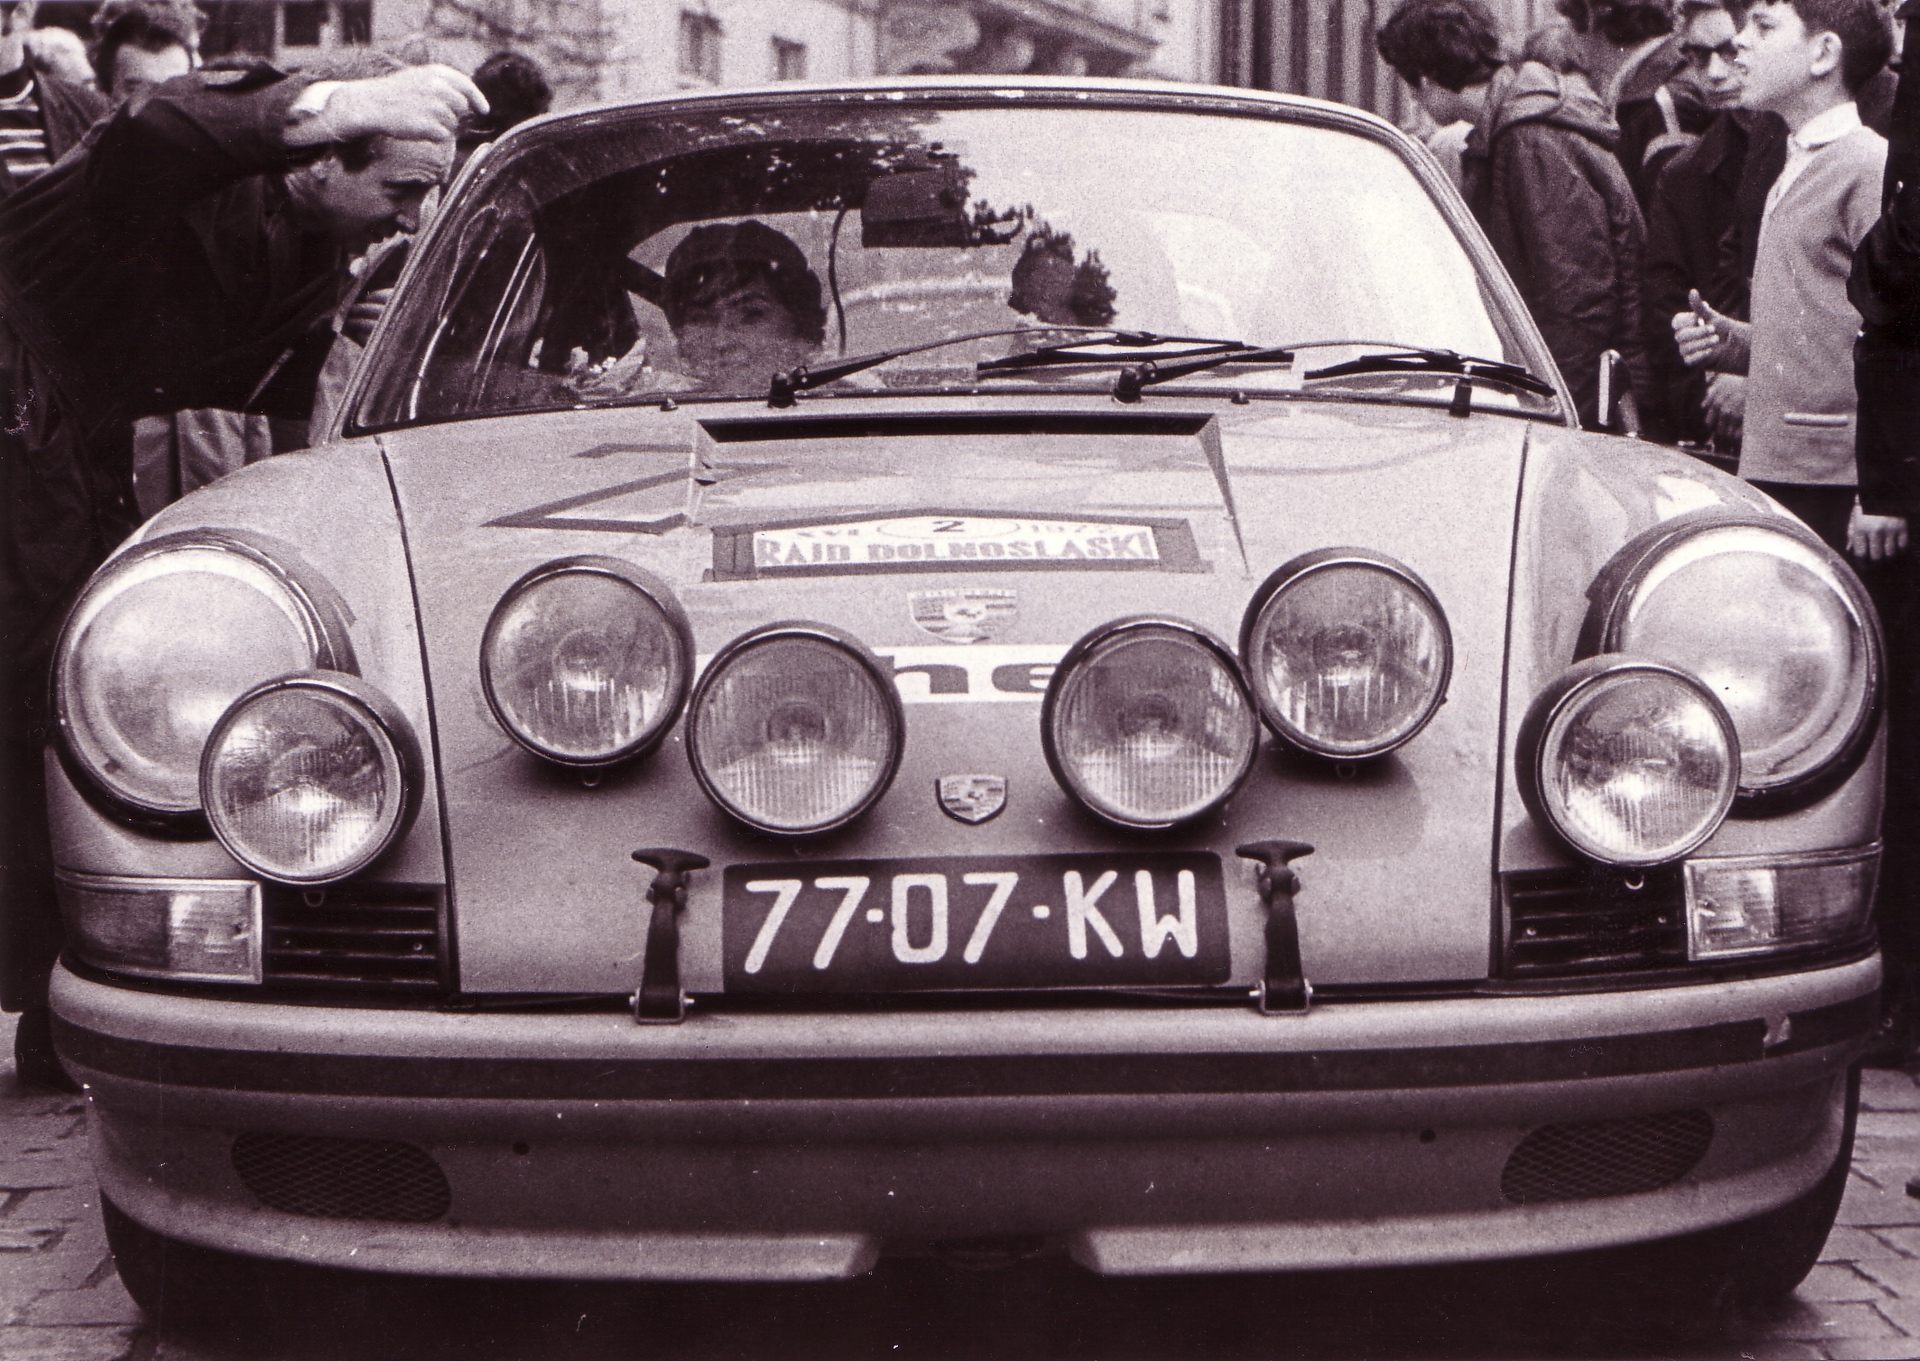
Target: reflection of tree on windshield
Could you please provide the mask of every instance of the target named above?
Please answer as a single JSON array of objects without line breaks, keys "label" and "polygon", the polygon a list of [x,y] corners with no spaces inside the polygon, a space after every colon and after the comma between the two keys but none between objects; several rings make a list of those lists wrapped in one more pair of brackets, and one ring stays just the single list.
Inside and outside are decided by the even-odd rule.
[{"label": "reflection of tree on windshield", "polygon": [[1102,326],[1111,323],[1116,315],[1117,294],[1097,251],[1090,251],[1076,264],[1073,235],[1042,223],[1033,228],[1012,271],[1012,291],[1007,303],[1013,310],[1054,325]]}]

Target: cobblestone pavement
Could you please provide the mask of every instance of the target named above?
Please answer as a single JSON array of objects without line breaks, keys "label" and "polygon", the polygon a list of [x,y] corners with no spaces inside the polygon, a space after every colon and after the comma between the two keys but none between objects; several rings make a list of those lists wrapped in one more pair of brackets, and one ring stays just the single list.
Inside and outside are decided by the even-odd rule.
[{"label": "cobblestone pavement", "polygon": [[[1900,1070],[1867,1072],[1852,1183],[1822,1261],[1789,1304],[1765,1318],[1680,1319],[1582,1296],[1575,1268],[1491,1267],[1199,1282],[1103,1282],[1064,1266],[979,1275],[888,1265],[861,1283],[805,1290],[735,1287],[664,1292],[595,1286],[373,1281],[353,1277],[325,1288],[323,1304],[290,1307],[274,1335],[188,1337],[154,1332],[121,1286],[108,1254],[88,1159],[84,1100],[20,1090],[8,1059],[0,1062],[0,1360],[14,1361],[330,1361],[334,1358],[455,1361],[558,1357],[586,1361],[645,1355],[713,1358],[980,1358],[1553,1357],[1920,1359],[1920,1202],[1903,1191],[1908,1176],[1920,1171],[1920,1080]],[[11,1054],[11,1016],[0,1024],[0,1053]]]}]

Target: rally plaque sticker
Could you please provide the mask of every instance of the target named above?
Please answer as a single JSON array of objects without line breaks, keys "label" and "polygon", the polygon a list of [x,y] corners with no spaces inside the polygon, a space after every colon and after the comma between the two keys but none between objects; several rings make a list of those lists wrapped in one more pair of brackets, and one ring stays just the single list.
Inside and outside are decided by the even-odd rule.
[{"label": "rally plaque sticker", "polygon": [[1102,517],[1050,518],[928,512],[894,517],[859,517],[722,528],[714,530],[714,579],[727,580],[762,577],[941,571],[1016,570],[1114,570],[1203,571],[1189,524],[1183,519]]}]

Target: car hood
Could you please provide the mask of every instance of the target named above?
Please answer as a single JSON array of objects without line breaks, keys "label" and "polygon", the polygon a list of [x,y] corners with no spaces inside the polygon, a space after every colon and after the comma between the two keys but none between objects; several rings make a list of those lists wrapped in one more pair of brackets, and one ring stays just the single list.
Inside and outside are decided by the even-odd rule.
[{"label": "car hood", "polygon": [[[628,990],[638,984],[648,873],[628,858],[637,846],[676,846],[710,856],[715,870],[695,877],[681,946],[687,986],[718,988],[720,867],[781,859],[1026,854],[1120,848],[1206,849],[1221,856],[1232,911],[1235,979],[1258,975],[1262,918],[1251,863],[1234,857],[1237,844],[1276,837],[1313,842],[1299,905],[1303,959],[1315,983],[1462,980],[1486,976],[1505,644],[1515,513],[1531,422],[1490,414],[1455,420],[1430,407],[1309,401],[1179,406],[1157,397],[1131,412],[1103,399],[930,401],[834,399],[791,414],[741,406],[607,410],[506,418],[383,434],[410,554],[435,715],[462,986],[472,992]],[[530,568],[577,553],[623,557],[668,581],[687,610],[702,660],[750,627],[797,618],[843,627],[893,663],[908,709],[907,753],[888,795],[855,826],[796,845],[741,830],[711,805],[691,777],[679,728],[649,757],[591,780],[546,766],[508,740],[487,709],[478,674],[481,633],[499,597]],[[1452,627],[1456,662],[1448,703],[1415,742],[1382,760],[1340,767],[1291,756],[1269,741],[1247,784],[1223,812],[1167,834],[1118,833],[1081,812],[1055,784],[1040,749],[1038,700],[1055,659],[1091,628],[1127,614],[1172,614],[1233,641],[1257,584],[1296,554],[1342,545],[1371,548],[1403,561],[1432,587]],[[932,791],[940,775],[995,773],[1009,782],[1006,813],[977,827],[943,815]]]}]

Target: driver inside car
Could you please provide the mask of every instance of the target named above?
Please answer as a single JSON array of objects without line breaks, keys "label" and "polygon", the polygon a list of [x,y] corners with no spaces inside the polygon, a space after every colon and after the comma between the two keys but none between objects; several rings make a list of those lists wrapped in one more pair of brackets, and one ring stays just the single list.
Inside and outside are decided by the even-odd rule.
[{"label": "driver inside car", "polygon": [[814,359],[824,341],[826,314],[820,282],[798,246],[787,236],[755,219],[695,227],[670,252],[663,277],[638,267],[627,287],[662,308],[676,343],[679,373],[650,367],[644,338],[627,354],[574,386],[585,397],[629,392],[700,389],[725,392],[763,391],[776,372],[785,372]]},{"label": "driver inside car", "polygon": [[795,242],[780,232],[752,219],[738,223],[702,226],[689,233],[673,250],[666,264],[664,308],[685,369],[717,390],[750,390],[766,386],[771,376],[812,360],[824,340],[826,315],[820,282]]}]

